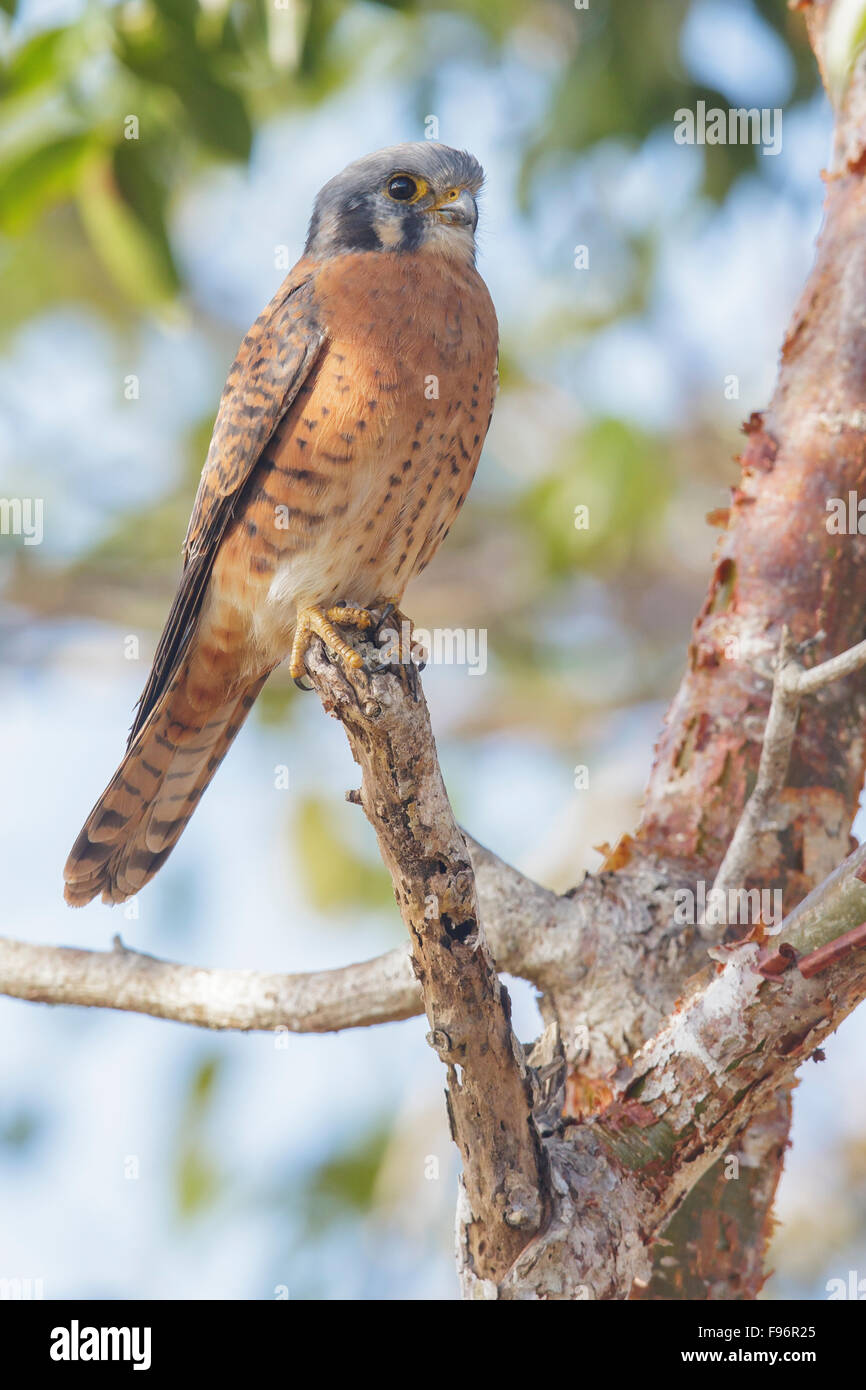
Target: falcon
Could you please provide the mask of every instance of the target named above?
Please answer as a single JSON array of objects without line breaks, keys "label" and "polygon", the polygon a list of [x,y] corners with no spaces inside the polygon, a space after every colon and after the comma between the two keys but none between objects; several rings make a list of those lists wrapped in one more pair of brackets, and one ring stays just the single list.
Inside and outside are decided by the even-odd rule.
[{"label": "falcon", "polygon": [[493,304],[475,265],[476,200],[484,175],[475,157],[437,142],[396,145],[362,158],[325,184],[316,199],[303,255],[245,337],[226,381],[183,549],[183,571],[119,768],[89,816],[65,865],[65,899],[81,907],[100,893],[104,902],[119,903],[140,890],[164,864],[272,670],[288,657],[295,680],[303,676],[305,648],[314,633],[346,668],[363,665],[349,632],[370,628],[375,611],[400,604],[406,586],[430,561],[453,523],[471,485],[491,416],[497,376],[498,327]]}]

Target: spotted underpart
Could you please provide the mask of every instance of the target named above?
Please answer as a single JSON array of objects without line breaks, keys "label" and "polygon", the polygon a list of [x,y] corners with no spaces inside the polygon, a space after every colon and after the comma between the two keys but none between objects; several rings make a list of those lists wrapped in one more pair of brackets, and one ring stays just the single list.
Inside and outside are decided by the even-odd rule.
[{"label": "spotted underpart", "polygon": [[[473,157],[435,144],[401,146],[368,157],[325,186],[316,202],[307,252],[243,340],[225,387],[185,542],[183,575],[136,715],[126,757],[80,833],[65,869],[67,901],[79,906],[97,895],[116,903],[138,891],[165,862],[271,670],[289,654],[299,615],[313,607],[325,611],[344,599],[367,608],[401,599],[409,580],[432,559],[467,496],[489,423],[496,381],[497,323],[490,296],[474,265],[474,204],[463,200],[460,221],[439,212],[437,201],[461,189],[473,200],[483,176]],[[395,202],[394,222],[382,186],[393,173],[415,174],[428,190],[414,207]]]}]

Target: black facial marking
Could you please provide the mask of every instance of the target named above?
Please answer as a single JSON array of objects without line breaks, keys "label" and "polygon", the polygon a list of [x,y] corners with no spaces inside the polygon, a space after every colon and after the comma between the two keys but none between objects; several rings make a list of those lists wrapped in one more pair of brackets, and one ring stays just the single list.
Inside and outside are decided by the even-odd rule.
[{"label": "black facial marking", "polygon": [[341,247],[348,251],[372,251],[381,249],[381,244],[374,226],[372,199],[368,194],[352,200],[347,206],[340,210],[338,240]]},{"label": "black facial marking", "polygon": [[411,252],[419,249],[424,239],[425,229],[424,214],[414,207],[410,206],[400,209],[400,222],[402,226],[402,236],[397,248],[400,252]]}]

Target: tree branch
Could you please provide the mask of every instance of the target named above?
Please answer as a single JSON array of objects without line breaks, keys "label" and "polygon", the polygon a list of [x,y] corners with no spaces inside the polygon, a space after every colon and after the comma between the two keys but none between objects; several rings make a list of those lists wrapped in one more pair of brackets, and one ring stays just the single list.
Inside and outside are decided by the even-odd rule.
[{"label": "tree branch", "polygon": [[544,1154],[532,1114],[532,1088],[522,1049],[511,1030],[509,997],[498,980],[479,916],[474,876],[466,842],[455,821],[443,784],[423,694],[392,674],[348,673],[329,662],[319,640],[308,649],[305,664],[326,709],[341,721],[362,774],[361,803],[376,832],[383,861],[390,872],[398,905],[410,935],[414,970],[420,982],[430,1029],[428,1040],[446,1066],[449,1121],[461,1157],[467,1214],[462,1234],[465,1257],[476,1277],[485,1283],[500,1281],[544,1219],[546,1186]]},{"label": "tree branch", "polygon": [[[724,1294],[747,1297],[763,1277],[760,1259],[766,1237],[766,1210],[775,1190],[779,1165],[771,1165],[747,1190],[743,1211],[749,1216],[749,1246],[755,1221],[762,1236],[748,1260],[739,1263],[739,1287],[733,1292],[726,1260],[720,1265],[703,1242],[693,1243],[695,1219],[704,1209],[686,1206],[688,1196],[723,1156],[755,1164],[754,1143],[760,1157],[780,1141],[774,1111],[784,1123],[788,1117],[787,1093],[797,1068],[866,996],[866,933],[815,976],[801,967],[769,978],[761,972],[758,945],[751,943],[720,951],[721,970],[679,1010],[618,1075],[611,1100],[595,1115],[576,1121],[546,1139],[553,1198],[549,1226],[525,1250],[497,1291],[500,1298],[598,1298],[659,1297],[658,1282],[667,1280],[668,1296],[707,1297],[707,1282]],[[841,929],[866,910],[865,847],[793,913],[781,934],[784,942],[839,939]],[[649,1255],[656,1238],[679,1209],[687,1217],[673,1244],[678,1277],[672,1285],[663,1264],[650,1281]],[[696,1256],[706,1258],[706,1267],[695,1270]],[[725,1179],[740,1180],[737,1168]],[[601,1193],[616,1193],[603,1203]]]},{"label": "tree branch", "polygon": [[[162,960],[126,947],[98,951],[34,944],[0,937],[0,994],[39,1003],[118,1009],[213,1029],[250,1031],[280,1029],[301,1033],[328,1032],[401,1020],[424,1013],[421,990],[412,970],[410,947],[401,946],[370,960],[333,969],[289,974],[198,967]],[[498,968],[532,980],[549,970],[551,936],[560,922],[557,950],[565,950],[564,935],[577,955],[585,914],[562,910],[562,900],[523,875],[464,833],[475,873],[480,911]]]},{"label": "tree branch", "polygon": [[212,1029],[261,1030],[284,1029],[293,1032],[325,1032],[407,1018],[421,1012],[420,991],[412,973],[409,951],[400,947],[374,960],[332,970],[294,974],[203,968],[165,961],[126,948],[97,952],[0,939],[0,993],[26,1001],[126,1010]]},{"label": "tree branch", "polygon": [[[715,879],[713,889],[725,892],[742,887],[754,873],[758,857],[756,843],[760,835],[774,828],[773,819],[786,783],[802,699],[859,670],[866,664],[866,641],[810,669],[804,668],[797,658],[798,649],[793,642],[788,627],[784,624],[776,664],[771,702],[765,730],[755,787],[743,811]],[[819,637],[800,645],[812,645]]]},{"label": "tree branch", "polygon": [[[707,598],[695,624],[686,673],[668,714],[647,795],[638,842],[664,866],[684,868],[694,881],[714,879],[756,779],[772,672],[783,622],[799,641],[821,626],[826,654],[855,649],[863,637],[866,614],[866,548],[860,535],[829,535],[828,504],[862,492],[866,420],[862,408],[866,370],[866,348],[859,286],[866,271],[866,55],[861,49],[843,86],[832,90],[837,107],[832,169],[826,177],[825,215],[814,264],[783,344],[776,388],[766,414],[753,414],[745,427],[747,443]],[[866,683],[861,670],[821,692],[793,739],[788,784],[777,800],[771,829],[755,842],[749,883],[782,888],[787,909],[829,874],[850,849],[850,832],[864,778]],[[694,1203],[689,1234],[679,1229],[677,1250],[659,1246],[659,1255],[685,1270],[688,1249],[705,1252],[699,1292],[691,1275],[683,1278],[691,1297],[709,1297],[719,1284],[711,1252],[715,1230],[723,1281],[727,1264],[716,1202],[720,1175],[709,1175]],[[823,33],[836,8],[832,0],[799,1],[827,85]],[[774,1103],[767,1112],[776,1137],[758,1125],[765,1161],[780,1169],[787,1138],[783,1112]],[[753,1207],[753,1224],[741,1233],[743,1245],[764,1243],[768,1218]],[[762,1284],[758,1275],[734,1295],[755,1297]],[[671,1289],[658,1264],[653,1286]]]}]

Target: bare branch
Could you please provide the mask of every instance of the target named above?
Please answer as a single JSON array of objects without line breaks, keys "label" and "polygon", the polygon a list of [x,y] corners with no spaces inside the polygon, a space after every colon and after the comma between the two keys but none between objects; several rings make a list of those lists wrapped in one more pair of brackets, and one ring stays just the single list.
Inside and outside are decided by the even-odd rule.
[{"label": "bare branch", "polygon": [[745,886],[756,861],[756,843],[760,835],[774,828],[773,819],[786,782],[802,699],[859,670],[866,664],[866,640],[811,669],[804,668],[797,658],[799,649],[794,643],[787,626],[783,626],[774,679],[772,696],[765,732],[755,787],[743,811],[716,877],[713,888],[725,892]]},{"label": "bare branch", "polygon": [[261,1030],[286,1029],[292,1032],[324,1032],[406,1018],[421,1012],[420,989],[413,977],[408,949],[402,947],[374,960],[339,969],[296,974],[274,974],[252,971],[202,968],[165,961],[126,948],[97,952],[0,939],[0,993],[24,1000],[124,1010],[213,1029]]},{"label": "bare branch", "polygon": [[408,930],[431,1030],[428,1039],[446,1066],[450,1126],[463,1162],[463,1182],[468,1211],[462,1234],[466,1258],[480,1281],[499,1281],[544,1220],[546,1180],[544,1155],[532,1114],[532,1088],[522,1049],[511,1031],[509,1002],[489,953],[479,915],[473,871],[466,843],[455,821],[443,784],[423,694],[391,674],[346,673],[328,661],[321,643],[316,640],[306,654],[306,666],[327,710],[341,720],[362,774],[361,803],[377,835],[382,858],[391,875],[397,901]]},{"label": "bare branch", "polygon": [[[289,974],[202,968],[162,960],[128,948],[106,952],[33,944],[0,937],[0,994],[33,1002],[117,1009],[213,1029],[266,1030],[277,1028],[299,1033],[335,1031],[405,1019],[423,1013],[422,994],[411,967],[411,949],[404,945],[371,960],[327,970]],[[534,968],[542,972],[550,952],[551,930],[560,914],[558,896],[534,883],[470,838],[464,835],[475,869],[480,911],[498,968],[532,979]],[[570,913],[574,927],[569,933],[574,950],[583,924],[583,914]]]},{"label": "bare branch", "polygon": [[783,682],[800,697],[814,693],[835,681],[850,675],[863,668],[866,663],[866,640],[827,660],[815,667],[806,670],[795,663],[790,663],[783,674]]}]

